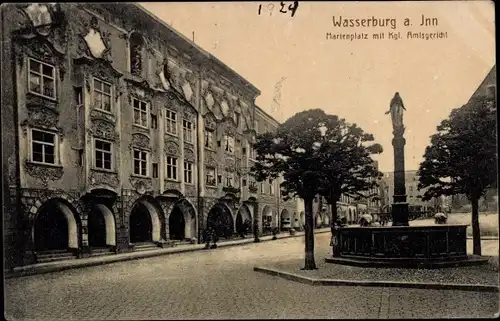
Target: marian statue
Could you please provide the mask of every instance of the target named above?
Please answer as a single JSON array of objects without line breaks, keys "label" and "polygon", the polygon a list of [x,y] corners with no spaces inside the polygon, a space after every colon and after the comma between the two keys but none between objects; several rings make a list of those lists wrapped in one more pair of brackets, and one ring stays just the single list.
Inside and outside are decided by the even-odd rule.
[{"label": "marian statue", "polygon": [[403,128],[403,110],[407,111],[406,110],[404,106],[403,102],[398,92],[396,92],[390,103],[390,110],[385,113],[386,114],[391,114],[392,123],[393,125],[393,130]]}]

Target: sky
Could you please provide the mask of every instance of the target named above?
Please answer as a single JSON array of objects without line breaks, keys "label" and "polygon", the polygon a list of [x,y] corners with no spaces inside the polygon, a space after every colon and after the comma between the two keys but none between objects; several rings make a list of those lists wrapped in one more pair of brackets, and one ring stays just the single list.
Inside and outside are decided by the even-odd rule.
[{"label": "sky", "polygon": [[[390,116],[384,115],[395,92],[399,92],[406,108],[404,119],[406,129],[405,170],[417,170],[432,134],[436,132],[436,127],[452,110],[465,104],[495,63],[494,4],[489,1],[391,2],[300,2],[293,18],[287,7],[293,3],[289,1],[285,3],[285,13],[280,12],[280,2],[197,2],[139,3],[144,7],[185,36],[195,43],[221,60],[259,89],[262,93],[256,100],[257,105],[281,122],[303,110],[318,108],[343,118],[375,136],[375,140],[383,146],[384,152],[376,157],[382,172],[393,171],[392,126]],[[396,19],[396,27],[333,27],[333,17],[346,19]],[[407,31],[429,33],[446,33],[446,39],[407,39]],[[328,34],[366,34],[367,39],[326,39]],[[437,25],[420,26],[422,14],[427,18],[437,18]],[[384,33],[385,39],[373,39],[373,33]],[[389,39],[390,33],[402,35],[403,39]],[[405,18],[409,18],[411,26],[404,26]]]}]

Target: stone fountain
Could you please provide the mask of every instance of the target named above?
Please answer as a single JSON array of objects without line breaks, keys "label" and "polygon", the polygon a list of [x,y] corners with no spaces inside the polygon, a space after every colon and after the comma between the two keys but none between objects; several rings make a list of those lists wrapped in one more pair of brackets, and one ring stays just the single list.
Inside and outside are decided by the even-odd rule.
[{"label": "stone fountain", "polygon": [[466,231],[467,225],[457,225],[445,224],[425,226],[410,226],[408,218],[409,214],[405,186],[405,164],[404,147],[406,142],[404,136],[403,111],[406,110],[398,91],[390,101],[390,110],[385,113],[391,115],[394,136],[392,142],[394,150],[394,192],[392,208],[392,226],[378,227],[343,227],[339,229],[340,235],[340,252],[336,257],[326,258],[325,262],[359,266],[376,267],[438,268],[440,267],[479,264],[486,263],[488,259],[480,257],[468,257],[466,245],[467,237]]}]

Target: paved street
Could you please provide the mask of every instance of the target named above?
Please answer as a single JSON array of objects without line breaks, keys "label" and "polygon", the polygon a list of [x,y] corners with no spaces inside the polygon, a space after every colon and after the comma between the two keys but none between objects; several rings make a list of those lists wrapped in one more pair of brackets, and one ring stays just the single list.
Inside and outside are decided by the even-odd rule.
[{"label": "paved street", "polygon": [[[109,319],[208,319],[275,318],[399,318],[489,317],[498,311],[498,294],[460,291],[445,291],[410,289],[310,286],[255,272],[251,269],[256,265],[264,265],[280,260],[303,255],[303,238],[293,238],[236,247],[171,255],[86,268],[6,280],[6,319],[49,319],[53,320],[88,319],[98,320]],[[329,233],[316,235],[317,260],[321,260],[328,251]]]}]

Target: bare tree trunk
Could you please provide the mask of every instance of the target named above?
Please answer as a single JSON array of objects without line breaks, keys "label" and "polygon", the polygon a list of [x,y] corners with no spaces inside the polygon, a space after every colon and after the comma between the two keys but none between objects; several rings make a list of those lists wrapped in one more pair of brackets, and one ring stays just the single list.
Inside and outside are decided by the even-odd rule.
[{"label": "bare tree trunk", "polygon": [[478,199],[479,198],[473,198],[471,199],[472,211],[472,221],[473,243],[473,254],[476,255],[481,255],[481,240],[480,235],[479,220]]},{"label": "bare tree trunk", "polygon": [[313,230],[314,225],[313,204],[313,199],[309,198],[304,200],[305,204],[305,265],[303,270],[310,270],[317,269],[315,262],[314,255],[314,228]]}]

